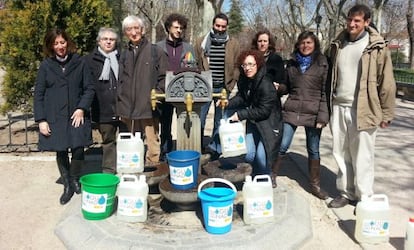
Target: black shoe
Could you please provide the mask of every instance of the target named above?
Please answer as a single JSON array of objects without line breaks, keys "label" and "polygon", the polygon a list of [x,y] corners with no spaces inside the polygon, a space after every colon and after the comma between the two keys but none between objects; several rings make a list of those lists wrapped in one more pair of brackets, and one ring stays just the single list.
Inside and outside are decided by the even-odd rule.
[{"label": "black shoe", "polygon": [[62,177],[59,177],[55,182],[55,183],[60,184],[64,185],[63,184],[63,182]]},{"label": "black shoe", "polygon": [[70,186],[71,185],[67,185],[65,186],[64,187],[64,191],[60,198],[60,204],[63,205],[64,205],[69,202],[72,197],[74,193],[74,192]]},{"label": "black shoe", "polygon": [[349,204],[350,202],[350,200],[342,196],[337,196],[336,198],[331,201],[328,205],[328,207],[333,208],[340,208],[345,206]]},{"label": "black shoe", "polygon": [[202,153],[207,154],[211,155],[210,156],[210,160],[208,161],[214,161],[219,159],[220,155],[217,151],[215,151],[208,147],[207,147],[203,150],[204,152]]}]

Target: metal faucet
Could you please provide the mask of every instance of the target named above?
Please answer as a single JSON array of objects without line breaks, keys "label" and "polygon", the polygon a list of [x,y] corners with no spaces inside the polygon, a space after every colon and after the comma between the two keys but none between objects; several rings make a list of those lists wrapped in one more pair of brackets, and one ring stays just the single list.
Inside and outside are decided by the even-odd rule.
[{"label": "metal faucet", "polygon": [[226,89],[223,88],[221,92],[219,93],[213,93],[212,95],[213,97],[217,97],[220,98],[220,106],[222,109],[223,112],[224,110],[228,104],[227,92]]},{"label": "metal faucet", "polygon": [[152,89],[151,92],[151,102],[152,110],[155,111],[156,107],[158,97],[159,98],[165,98],[165,94],[160,94],[155,92],[157,91],[154,89]]},{"label": "metal faucet", "polygon": [[192,111],[192,106],[193,106],[192,104],[194,103],[193,96],[191,93],[187,93],[185,96],[185,98],[184,103],[186,104],[186,108],[187,114],[190,114]]}]

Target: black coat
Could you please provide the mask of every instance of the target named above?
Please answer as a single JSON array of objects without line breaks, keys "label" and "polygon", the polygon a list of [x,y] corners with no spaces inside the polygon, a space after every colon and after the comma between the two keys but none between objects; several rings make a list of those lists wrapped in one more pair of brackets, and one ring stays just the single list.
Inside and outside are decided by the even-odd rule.
[{"label": "black coat", "polygon": [[253,123],[257,128],[259,132],[266,151],[267,162],[269,169],[276,158],[277,158],[283,133],[283,127],[280,100],[277,94],[271,78],[266,73],[266,68],[264,65],[256,75],[254,79],[250,79],[245,76],[243,70],[240,68],[241,74],[238,83],[238,92],[229,102],[228,108],[237,110],[239,120],[247,120],[247,123]]},{"label": "black coat", "polygon": [[[100,123],[110,122],[119,120],[117,119],[116,112],[117,80],[112,70],[111,71],[109,80],[99,80],[105,60],[105,57],[95,48],[90,54],[85,57],[88,66],[92,74],[92,79],[94,80],[95,90],[95,94],[91,109],[92,113],[92,121]],[[119,60],[119,54],[118,57]]]},{"label": "black coat", "polygon": [[287,73],[287,83],[289,95],[283,107],[283,118],[285,122],[298,126],[316,127],[316,122],[327,124],[329,121],[329,116],[326,92],[327,77],[329,66],[326,58],[323,54],[315,53],[311,66],[303,73],[301,72],[297,61],[294,59],[289,60],[286,71]]},{"label": "black coat", "polygon": [[285,83],[285,72],[283,59],[277,54],[274,52],[270,52],[270,53],[267,57],[266,62],[267,74],[271,77],[272,81],[281,84],[281,83]]},{"label": "black coat", "polygon": [[[34,117],[36,122],[47,121],[51,130],[51,135],[47,137],[39,133],[39,149],[47,151],[63,151],[71,148],[92,145],[91,124],[89,116],[89,110],[94,94],[93,83],[91,79],[91,75],[84,62],[78,54],[69,55],[68,60],[64,67],[64,71],[58,61],[54,58],[48,58],[43,61],[40,66],[35,84],[34,99]],[[70,118],[75,110],[79,108],[83,109],[85,114],[84,124],[75,129],[71,124],[72,120]]]}]

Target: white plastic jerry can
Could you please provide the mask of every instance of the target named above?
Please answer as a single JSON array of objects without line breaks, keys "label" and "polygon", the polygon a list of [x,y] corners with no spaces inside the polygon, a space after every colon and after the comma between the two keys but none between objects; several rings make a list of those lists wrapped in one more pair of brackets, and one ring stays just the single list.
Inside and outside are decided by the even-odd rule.
[{"label": "white plastic jerry can", "polygon": [[230,120],[221,119],[220,122],[219,133],[220,141],[222,152],[223,157],[233,157],[242,155],[247,153],[246,141],[245,128],[242,122],[238,122],[230,123]]},{"label": "white plastic jerry can", "polygon": [[125,132],[119,134],[117,140],[117,174],[132,173],[142,173],[144,170],[144,144],[141,138],[141,133],[136,131],[135,136],[131,133]]},{"label": "white plastic jerry can", "polygon": [[120,182],[117,189],[118,202],[117,213],[117,218],[120,220],[130,222],[145,222],[147,218],[148,201],[147,201],[149,190],[148,184],[146,182],[146,175],[140,175],[139,178],[135,175],[122,175]]},{"label": "white plastic jerry can", "polygon": [[407,223],[406,230],[406,232],[404,244],[404,249],[407,250],[414,250],[414,217],[410,217]]},{"label": "white plastic jerry can", "polygon": [[369,243],[373,244],[380,243],[385,243],[389,241],[389,230],[390,226],[388,197],[384,194],[375,194],[369,197],[362,197],[361,201],[356,205],[356,211],[355,239],[361,243]]},{"label": "white plastic jerry can", "polygon": [[253,180],[251,176],[245,176],[245,182],[242,189],[243,197],[243,219],[246,224],[260,224],[272,221],[274,218],[274,206],[273,191],[271,179],[269,175],[256,175]]}]

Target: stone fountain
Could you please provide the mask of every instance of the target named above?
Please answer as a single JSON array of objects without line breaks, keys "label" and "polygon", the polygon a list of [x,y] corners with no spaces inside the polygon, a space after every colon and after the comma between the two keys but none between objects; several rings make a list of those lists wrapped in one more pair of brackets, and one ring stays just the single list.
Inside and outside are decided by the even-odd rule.
[{"label": "stone fountain", "polygon": [[[166,81],[165,94],[159,94],[153,89],[151,95],[152,107],[154,110],[159,99],[164,98],[166,102],[169,102],[175,106],[177,111],[177,137],[176,146],[177,150],[193,150],[201,152],[202,143],[201,136],[201,127],[200,114],[202,105],[212,100],[212,98],[220,98],[223,110],[227,102],[227,93],[225,89],[219,93],[212,93],[212,78],[210,70],[201,72],[190,69],[187,71],[182,71],[176,74],[174,72],[168,71],[166,75]],[[208,177],[217,177],[215,176],[207,176],[201,171],[204,166],[208,166],[210,163],[205,164],[205,158],[208,162],[208,157],[202,157],[198,175],[198,182],[196,187],[188,190],[177,190],[172,187],[169,178],[164,178],[159,185],[159,189],[164,198],[172,202],[182,209],[185,210],[191,209],[197,202],[197,185]],[[211,166],[221,165],[218,161]],[[220,168],[216,171],[209,171],[212,173],[220,172]]]}]

